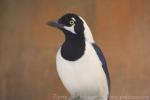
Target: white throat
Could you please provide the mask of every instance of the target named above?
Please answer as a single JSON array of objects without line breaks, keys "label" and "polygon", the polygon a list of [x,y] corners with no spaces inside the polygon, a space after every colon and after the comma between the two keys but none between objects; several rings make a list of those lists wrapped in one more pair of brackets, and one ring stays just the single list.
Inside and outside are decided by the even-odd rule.
[{"label": "white throat", "polygon": [[84,34],[85,38],[88,42],[93,43],[95,42],[92,35],[91,31],[84,19],[81,17],[79,18],[83,21],[84,29],[85,27]]}]

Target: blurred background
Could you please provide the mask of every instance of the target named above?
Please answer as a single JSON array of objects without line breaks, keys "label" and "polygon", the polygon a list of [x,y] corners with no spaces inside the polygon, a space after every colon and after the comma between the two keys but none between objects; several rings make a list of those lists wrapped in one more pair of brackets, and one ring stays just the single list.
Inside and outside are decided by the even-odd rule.
[{"label": "blurred background", "polygon": [[[68,93],[62,84],[60,80],[56,71],[55,58],[57,50],[64,40],[64,37],[61,31],[47,26],[47,21],[57,19],[66,13],[71,12],[75,13],[83,17],[87,22],[91,29],[96,42],[102,49],[104,53],[108,63],[111,80],[111,95],[114,97],[110,100],[120,100],[115,96],[150,96],[150,27],[150,0],[0,0],[0,100],[49,100],[60,99],[54,97],[58,96],[68,96]],[[137,100],[150,100],[148,99],[134,99]]]}]

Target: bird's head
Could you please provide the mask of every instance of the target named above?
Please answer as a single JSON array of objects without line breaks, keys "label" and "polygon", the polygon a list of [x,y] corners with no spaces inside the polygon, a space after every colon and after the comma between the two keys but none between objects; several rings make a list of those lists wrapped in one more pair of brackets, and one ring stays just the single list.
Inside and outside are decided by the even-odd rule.
[{"label": "bird's head", "polygon": [[70,13],[66,14],[56,21],[49,21],[48,24],[49,25],[57,28],[63,31],[66,37],[66,39],[69,38],[69,39],[74,38],[83,37],[90,42],[94,42],[91,32],[88,26],[84,20],[84,19],[77,15],[75,14]]}]

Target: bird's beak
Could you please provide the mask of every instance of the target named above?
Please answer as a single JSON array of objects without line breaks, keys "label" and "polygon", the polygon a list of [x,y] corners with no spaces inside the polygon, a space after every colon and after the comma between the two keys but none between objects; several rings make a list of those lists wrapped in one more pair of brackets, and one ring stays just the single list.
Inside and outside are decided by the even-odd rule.
[{"label": "bird's beak", "polygon": [[54,27],[61,28],[61,29],[65,27],[63,26],[65,25],[58,23],[58,21],[49,21],[47,24],[50,26]]}]

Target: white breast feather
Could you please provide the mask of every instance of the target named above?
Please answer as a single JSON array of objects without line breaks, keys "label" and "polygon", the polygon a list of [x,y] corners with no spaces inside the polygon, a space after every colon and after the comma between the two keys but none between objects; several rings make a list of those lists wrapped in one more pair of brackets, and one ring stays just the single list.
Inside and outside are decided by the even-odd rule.
[{"label": "white breast feather", "polygon": [[[84,54],[81,58],[76,61],[68,61],[62,58],[61,55],[60,51],[61,47],[58,51],[56,59],[57,66],[57,70],[60,77],[64,85],[70,93],[72,95],[90,96],[103,96],[107,97],[108,95],[108,89],[106,76],[104,72],[102,67],[102,63],[100,62],[98,57],[94,49],[90,43],[86,42],[86,49]],[[104,99],[102,100],[107,100],[105,99]]]}]

